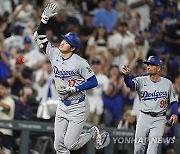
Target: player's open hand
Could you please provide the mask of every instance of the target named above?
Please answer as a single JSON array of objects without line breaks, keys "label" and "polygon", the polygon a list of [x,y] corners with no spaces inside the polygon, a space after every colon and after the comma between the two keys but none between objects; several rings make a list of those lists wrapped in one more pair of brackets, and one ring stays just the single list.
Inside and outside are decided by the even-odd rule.
[{"label": "player's open hand", "polygon": [[47,24],[47,23],[49,19],[50,18],[57,14],[56,12],[57,6],[55,3],[49,3],[44,10],[41,16],[42,17],[41,21],[45,24]]},{"label": "player's open hand", "polygon": [[173,127],[176,123],[177,125],[178,119],[177,115],[173,114],[172,114],[169,121],[170,121],[172,125]]},{"label": "player's open hand", "polygon": [[129,75],[130,71],[130,69],[125,65],[124,64],[122,71],[123,74],[128,75]]}]

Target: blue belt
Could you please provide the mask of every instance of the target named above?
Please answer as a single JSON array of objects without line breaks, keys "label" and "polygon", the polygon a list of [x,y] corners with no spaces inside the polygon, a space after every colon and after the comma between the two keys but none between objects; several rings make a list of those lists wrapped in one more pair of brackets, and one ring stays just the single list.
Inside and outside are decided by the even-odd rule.
[{"label": "blue belt", "polygon": [[[72,101],[70,100],[60,100],[67,106],[71,105]],[[78,103],[83,102],[85,99],[85,97],[81,97],[78,101]]]}]

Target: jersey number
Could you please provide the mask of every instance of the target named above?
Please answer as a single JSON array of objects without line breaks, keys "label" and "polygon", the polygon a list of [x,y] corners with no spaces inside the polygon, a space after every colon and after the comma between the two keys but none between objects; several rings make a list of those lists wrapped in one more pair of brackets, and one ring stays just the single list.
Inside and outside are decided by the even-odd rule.
[{"label": "jersey number", "polygon": [[76,80],[74,79],[69,79],[68,82],[69,87],[74,87],[76,82]]},{"label": "jersey number", "polygon": [[166,106],[166,101],[165,100],[161,100],[160,103],[160,108],[165,108]]}]

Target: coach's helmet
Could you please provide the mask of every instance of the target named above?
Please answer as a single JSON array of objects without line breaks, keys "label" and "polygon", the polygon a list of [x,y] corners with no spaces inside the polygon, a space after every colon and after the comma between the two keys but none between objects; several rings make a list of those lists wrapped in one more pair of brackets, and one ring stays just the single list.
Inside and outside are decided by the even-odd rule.
[{"label": "coach's helmet", "polygon": [[75,33],[71,32],[67,33],[66,35],[62,35],[63,39],[64,39],[73,47],[75,47],[75,51],[79,50],[80,48],[81,43],[80,39]]},{"label": "coach's helmet", "polygon": [[147,61],[146,61],[142,63],[155,65],[162,67],[163,67],[163,62],[159,57],[155,56],[150,56]]}]

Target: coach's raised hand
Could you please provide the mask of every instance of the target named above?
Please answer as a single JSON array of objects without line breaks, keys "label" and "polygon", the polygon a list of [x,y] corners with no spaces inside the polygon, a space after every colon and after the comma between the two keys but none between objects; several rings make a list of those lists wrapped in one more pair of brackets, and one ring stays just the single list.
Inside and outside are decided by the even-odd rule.
[{"label": "coach's raised hand", "polygon": [[57,9],[57,5],[54,3],[49,3],[44,10],[41,16],[42,17],[41,20],[44,24],[48,24],[47,23],[49,19],[50,18],[57,14],[56,9]]},{"label": "coach's raised hand", "polygon": [[130,69],[125,65],[124,64],[122,71],[123,74],[125,75],[129,75],[130,71]]}]

